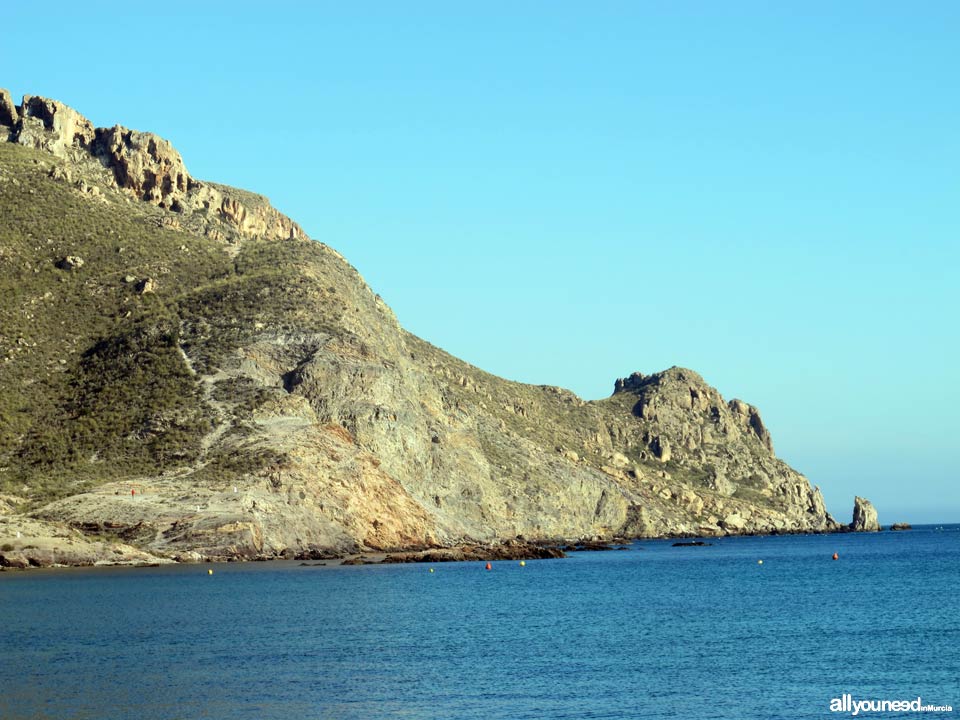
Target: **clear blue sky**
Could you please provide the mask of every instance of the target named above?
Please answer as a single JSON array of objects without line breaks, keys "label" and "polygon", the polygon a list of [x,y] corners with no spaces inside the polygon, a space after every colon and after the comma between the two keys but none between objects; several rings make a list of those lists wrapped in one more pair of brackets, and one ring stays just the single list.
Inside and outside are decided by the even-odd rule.
[{"label": "clear blue sky", "polygon": [[953,2],[704,2],[314,3],[271,2],[51,3],[42,12],[25,2],[5,6],[0,31],[0,87],[62,99],[99,124],[155,131],[174,142],[194,176],[262,192],[314,236],[340,250],[388,302],[408,329],[480,367],[511,379],[567,386],[588,399],[609,395],[615,377],[680,365],[694,368],[723,393],[759,405],[781,456],[822,487],[831,512],[847,522],[856,492],[875,501],[882,521],[960,521],[957,430],[960,285],[960,92],[960,4]]}]

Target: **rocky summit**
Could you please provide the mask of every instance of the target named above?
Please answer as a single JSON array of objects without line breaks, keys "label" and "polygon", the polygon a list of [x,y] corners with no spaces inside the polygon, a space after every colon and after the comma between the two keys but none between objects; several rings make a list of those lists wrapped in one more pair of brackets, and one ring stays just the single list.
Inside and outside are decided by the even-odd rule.
[{"label": "rocky summit", "polygon": [[97,128],[69,106],[30,95],[19,104],[0,91],[0,340],[0,564],[11,566],[277,557],[335,557],[349,554],[419,552],[447,548],[621,538],[833,531],[841,528],[826,511],[820,491],[777,457],[758,408],[737,399],[726,401],[695,372],[680,368],[616,379],[611,397],[590,403],[561,388],[520,384],[490,375],[404,331],[391,311],[336,250],[314,240],[259,195],[198,180],[166,139],[121,127]]}]

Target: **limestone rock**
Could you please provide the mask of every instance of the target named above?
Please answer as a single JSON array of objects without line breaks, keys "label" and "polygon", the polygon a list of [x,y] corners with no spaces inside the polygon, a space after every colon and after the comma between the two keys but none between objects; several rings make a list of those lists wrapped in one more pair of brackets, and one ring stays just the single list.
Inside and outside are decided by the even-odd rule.
[{"label": "limestone rock", "polygon": [[169,142],[153,134],[135,131],[118,126],[97,130],[94,154],[101,156],[113,170],[118,187],[132,191],[138,198],[160,206],[175,209],[180,207],[187,192],[190,179],[181,157]]},{"label": "limestone rock", "polygon": [[148,277],[137,282],[135,287],[138,294],[143,295],[153,293],[157,290],[158,284],[153,278]]},{"label": "limestone rock", "polygon": [[769,432],[763,423],[758,410],[754,406],[737,399],[732,399],[728,405],[731,410],[743,429],[754,434],[767,449],[772,453],[773,449],[772,439]]},{"label": "limestone rock", "polygon": [[25,95],[18,112],[19,118],[16,133],[16,141],[20,144],[50,152],[59,157],[70,159],[76,158],[89,150],[95,137],[94,127],[87,119],[68,106],[57,101],[35,96]]},{"label": "limestone rock", "polygon": [[619,452],[613,452],[610,459],[614,466],[620,468],[624,468],[629,467],[631,463],[628,457]]},{"label": "limestone rock", "polygon": [[639,372],[634,372],[629,377],[623,378],[619,378],[615,381],[614,388],[614,394],[636,390],[640,388],[644,385],[645,376]]},{"label": "limestone rock", "polygon": [[670,443],[668,437],[654,436],[649,440],[649,446],[654,456],[660,461],[665,463],[671,461],[672,453]]},{"label": "limestone rock", "polygon": [[76,256],[67,256],[57,261],[56,266],[62,270],[73,271],[79,270],[85,263],[82,257]]},{"label": "limestone rock", "polygon": [[8,90],[0,88],[0,125],[13,129],[19,124],[19,111],[14,103]]},{"label": "limestone rock", "polygon": [[866,499],[856,495],[854,504],[852,521],[849,527],[852,531],[859,532],[874,532],[882,529],[878,521],[878,517],[877,512],[873,505]]},{"label": "limestone rock", "polygon": [[739,532],[745,529],[747,525],[745,519],[735,512],[726,517],[721,521],[721,525],[725,530],[733,532]]}]

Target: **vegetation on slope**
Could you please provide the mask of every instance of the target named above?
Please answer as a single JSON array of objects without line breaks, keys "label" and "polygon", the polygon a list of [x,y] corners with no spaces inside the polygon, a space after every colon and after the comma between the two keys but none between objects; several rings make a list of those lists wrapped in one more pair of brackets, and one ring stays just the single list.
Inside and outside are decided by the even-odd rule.
[{"label": "vegetation on slope", "polygon": [[[268,326],[274,331],[321,331],[335,319],[310,310],[314,297],[335,294],[335,287],[322,287],[319,279],[294,270],[305,258],[322,254],[322,246],[308,241],[249,242],[233,258],[222,243],[178,230],[176,216],[98,184],[94,174],[70,184],[52,177],[62,162],[48,154],[9,143],[0,144],[0,488],[43,499],[74,491],[86,484],[185,466],[197,461],[202,453],[201,440],[211,429],[215,416],[194,373],[212,371],[258,327]],[[218,401],[250,405],[250,392],[228,384],[218,389]],[[327,302],[328,316],[344,310],[334,302]],[[184,351],[196,360],[192,368]]]}]

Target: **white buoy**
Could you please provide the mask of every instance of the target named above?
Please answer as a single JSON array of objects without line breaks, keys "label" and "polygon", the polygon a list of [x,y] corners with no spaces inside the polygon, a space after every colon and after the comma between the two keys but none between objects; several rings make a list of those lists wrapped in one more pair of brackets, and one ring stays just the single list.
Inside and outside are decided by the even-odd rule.
[{"label": "white buoy", "polygon": [[18,539],[22,537],[21,531],[17,531],[16,534],[16,536]]},{"label": "white buoy", "polygon": [[235,493],[235,495],[238,491],[238,489],[235,485],[233,488],[233,493]]}]

